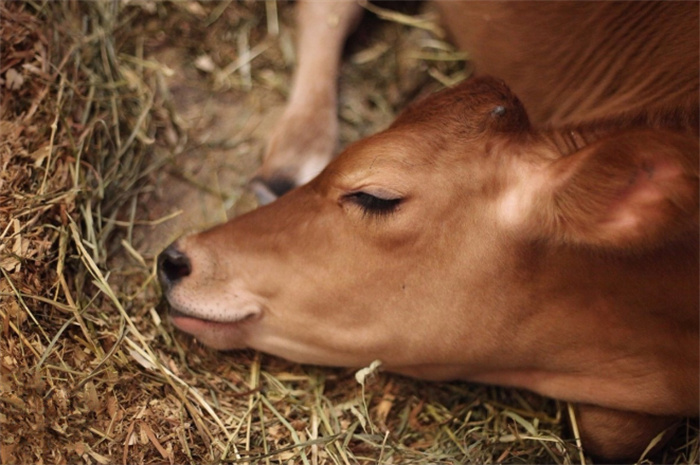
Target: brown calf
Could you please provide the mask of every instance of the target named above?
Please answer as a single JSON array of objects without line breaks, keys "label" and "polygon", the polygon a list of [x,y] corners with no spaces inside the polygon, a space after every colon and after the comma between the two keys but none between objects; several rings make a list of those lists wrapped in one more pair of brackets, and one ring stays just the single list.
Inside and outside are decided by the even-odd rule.
[{"label": "brown calf", "polygon": [[[159,272],[175,325],[218,350],[250,347],[304,363],[361,367],[379,358],[387,370],[428,379],[463,379],[523,388],[577,404],[585,448],[608,459],[637,458],[650,440],[679,417],[698,414],[698,105],[697,4],[645,5],[587,3],[594,33],[611,73],[575,88],[555,91],[554,82],[542,80],[559,98],[539,101],[528,85],[538,83],[525,69],[513,85],[521,85],[535,112],[531,119],[518,98],[498,79],[480,77],[434,95],[408,108],[388,130],[351,145],[316,178],[276,201],[213,229],[180,239],[159,256]],[[481,21],[518,19],[505,13],[511,9],[525,15],[521,26],[537,39],[545,26],[579,35],[587,31],[562,27],[569,11],[556,4],[515,5],[498,3],[493,17],[480,10]],[[591,44],[574,41],[562,77],[573,67],[593,70],[599,64],[584,53]],[[614,32],[629,23],[622,47],[610,44],[597,35]],[[643,64],[647,74],[625,78],[634,64]],[[544,12],[559,21],[532,24]],[[498,27],[494,37],[521,29]],[[645,64],[664,61],[667,66],[648,70]],[[447,6],[487,8],[472,2]],[[616,63],[629,54],[636,58],[623,66]],[[492,37],[475,29],[477,42]]]}]

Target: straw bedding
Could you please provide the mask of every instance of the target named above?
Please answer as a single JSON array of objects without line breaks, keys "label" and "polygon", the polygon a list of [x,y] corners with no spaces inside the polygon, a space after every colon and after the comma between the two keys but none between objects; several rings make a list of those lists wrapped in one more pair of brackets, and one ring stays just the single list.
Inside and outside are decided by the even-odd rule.
[{"label": "straw bedding", "polygon": [[[270,2],[34,1],[0,3],[2,53],[0,64],[0,316],[2,323],[0,343],[0,460],[4,463],[289,463],[322,464],[513,462],[579,463],[583,461],[565,414],[567,406],[525,392],[460,383],[425,383],[377,372],[358,382],[353,371],[300,366],[253,352],[215,353],[173,329],[164,317],[154,271],[154,254],[184,229],[223,219],[253,206],[242,185],[258,163],[267,133],[283,105],[294,60],[292,4]],[[443,42],[430,12],[391,13],[379,5],[349,47],[341,81],[341,134],[343,144],[386,126],[399,109],[418,94],[456,82],[470,73],[463,56]],[[698,422],[687,421],[658,462],[691,463],[698,462]]]}]

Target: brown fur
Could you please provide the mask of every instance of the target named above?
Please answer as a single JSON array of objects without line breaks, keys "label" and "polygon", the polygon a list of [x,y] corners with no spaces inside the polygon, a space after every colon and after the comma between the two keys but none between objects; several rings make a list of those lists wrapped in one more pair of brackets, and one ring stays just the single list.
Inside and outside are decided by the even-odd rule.
[{"label": "brown fur", "polygon": [[535,124],[580,125],[594,120],[639,119],[652,119],[674,125],[689,123],[697,132],[698,120],[698,56],[700,48],[698,33],[698,2],[538,2],[445,2],[437,2],[443,13],[442,18],[456,43],[471,54],[479,73],[496,76],[508,83],[523,102]]},{"label": "brown fur", "polygon": [[[176,325],[216,349],[251,347],[301,362],[360,367],[380,358],[387,370],[428,379],[462,379],[524,388],[576,404],[585,450],[611,460],[637,460],[649,441],[680,417],[699,414],[698,163],[698,3],[577,3],[445,2],[448,24],[457,43],[472,47],[479,71],[494,73],[516,88],[515,94],[500,80],[481,76],[412,105],[386,131],[351,145],[314,180],[262,208],[204,232],[182,238],[160,255],[159,271]],[[399,199],[393,209],[373,213],[357,202],[357,193],[381,199]],[[333,40],[342,39],[350,29],[357,11],[349,6]],[[325,93],[335,78],[323,73]]]}]

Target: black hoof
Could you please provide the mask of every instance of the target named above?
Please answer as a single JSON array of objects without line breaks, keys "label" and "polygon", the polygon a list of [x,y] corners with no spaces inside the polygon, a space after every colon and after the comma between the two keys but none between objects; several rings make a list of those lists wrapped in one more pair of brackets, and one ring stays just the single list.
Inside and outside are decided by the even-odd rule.
[{"label": "black hoof", "polygon": [[251,189],[257,198],[259,204],[264,205],[268,204],[275,200],[279,197],[292,190],[297,185],[291,179],[284,177],[277,176],[268,179],[264,179],[259,177],[254,178],[249,184]]}]

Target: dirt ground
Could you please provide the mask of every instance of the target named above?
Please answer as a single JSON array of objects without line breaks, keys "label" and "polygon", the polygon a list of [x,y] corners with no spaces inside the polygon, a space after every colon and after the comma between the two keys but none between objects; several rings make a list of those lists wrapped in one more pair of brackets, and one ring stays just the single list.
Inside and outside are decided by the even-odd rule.
[{"label": "dirt ground", "polygon": [[[3,464],[36,463],[193,463],[357,464],[556,463],[591,463],[579,450],[566,416],[567,406],[524,391],[461,383],[426,383],[378,372],[359,385],[352,370],[302,366],[250,351],[217,353],[174,330],[167,320],[155,278],[154,256],[181,233],[198,229],[256,207],[244,184],[260,162],[267,136],[284,106],[294,62],[293,4],[281,1],[68,1],[60,2],[3,2],[0,6],[2,57],[0,64],[0,306],[0,460]],[[440,37],[430,6],[392,2],[369,14],[350,42],[340,76],[341,146],[387,126],[401,108],[417,96],[461,80],[469,74],[469,64]],[[684,422],[663,454],[644,463],[698,463],[698,421]]]}]

